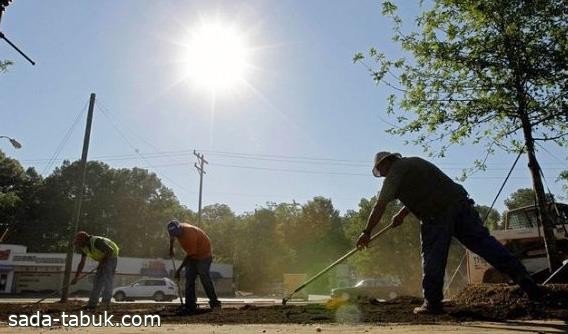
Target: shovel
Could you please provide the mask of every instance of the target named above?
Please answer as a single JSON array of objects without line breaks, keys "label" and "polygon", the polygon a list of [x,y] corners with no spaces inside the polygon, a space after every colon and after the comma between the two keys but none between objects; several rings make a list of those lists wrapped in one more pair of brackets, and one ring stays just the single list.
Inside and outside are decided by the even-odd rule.
[{"label": "shovel", "polygon": [[[180,300],[181,307],[185,306],[184,305],[183,299],[181,295],[181,290],[179,282],[179,279],[175,278],[173,279],[175,279],[178,291],[178,296]],[[174,257],[171,257],[174,273],[177,272],[175,261]]]}]

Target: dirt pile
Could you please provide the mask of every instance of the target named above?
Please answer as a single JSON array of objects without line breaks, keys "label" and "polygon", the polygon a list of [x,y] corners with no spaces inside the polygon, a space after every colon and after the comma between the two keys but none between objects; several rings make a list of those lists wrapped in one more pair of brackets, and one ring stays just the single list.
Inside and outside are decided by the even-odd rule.
[{"label": "dirt pile", "polygon": [[[568,320],[568,285],[552,285],[544,288],[544,303],[534,303],[525,298],[519,288],[502,285],[481,285],[467,288],[453,300],[445,303],[446,314],[438,315],[425,315],[417,316],[412,313],[412,309],[421,304],[422,299],[410,297],[400,297],[388,302],[345,304],[336,309],[328,309],[322,304],[258,306],[254,305],[224,306],[223,310],[211,312],[207,309],[199,314],[191,316],[176,316],[177,304],[167,304],[149,303],[145,304],[125,303],[116,303],[111,306],[109,313],[119,317],[123,315],[146,314],[159,314],[163,323],[245,324],[283,324],[292,323],[299,324],[322,323],[410,323],[414,324],[435,323],[453,323],[467,321],[494,321],[540,319],[553,319]],[[85,304],[81,302],[28,304],[0,304],[0,321],[6,322],[11,314],[35,314],[38,310],[43,314],[57,315],[64,311],[77,314]]]},{"label": "dirt pile", "polygon": [[[521,302],[527,302],[524,294],[518,286],[510,286],[503,284],[483,284],[481,285],[472,285],[465,288],[453,301],[457,304],[469,305],[482,304],[489,304],[512,305]],[[568,285],[561,284],[550,285],[542,286],[543,297],[542,304],[554,308],[566,308],[568,305]]]},{"label": "dirt pile", "polygon": [[542,287],[543,298],[541,302],[537,303],[532,302],[526,298],[523,292],[516,286],[512,286],[497,284],[488,284],[484,285],[474,285],[466,287],[451,303],[454,310],[454,315],[464,317],[472,317],[472,320],[488,320],[521,319],[559,319],[568,320],[568,285],[564,284],[548,285]]}]

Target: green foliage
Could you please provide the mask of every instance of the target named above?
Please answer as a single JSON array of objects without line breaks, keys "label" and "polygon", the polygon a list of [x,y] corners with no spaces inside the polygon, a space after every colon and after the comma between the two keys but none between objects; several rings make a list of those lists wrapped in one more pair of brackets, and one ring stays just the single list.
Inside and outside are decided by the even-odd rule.
[{"label": "green foliage", "polygon": [[[411,215],[406,218],[404,223],[395,229],[387,232],[382,236],[372,242],[368,249],[356,255],[349,262],[355,266],[360,277],[385,277],[392,276],[400,278],[403,286],[407,289],[408,293],[417,295],[419,292],[421,279],[419,223],[415,217]],[[349,239],[355,241],[363,229],[377,198],[373,196],[370,200],[362,199],[359,204],[359,210],[350,212],[346,220],[346,234]],[[400,203],[389,203],[377,230],[389,224],[392,216],[402,207]]]},{"label": "green foliage", "polygon": [[[202,218],[200,227],[206,232],[212,241],[214,249],[215,260],[224,263],[233,263],[233,253],[235,249],[236,241],[235,235],[237,227],[236,216],[228,206],[224,204],[215,204],[213,205],[205,206],[202,210]],[[196,218],[188,221],[197,224]]]},{"label": "green foliage", "polygon": [[496,145],[508,151],[518,151],[523,144],[519,137],[549,140],[565,146],[568,131],[567,105],[568,101],[568,24],[566,17],[568,6],[567,1],[537,1],[433,0],[417,19],[417,31],[404,33],[401,18],[396,15],[396,6],[389,1],[383,2],[383,14],[393,18],[394,40],[413,57],[409,60],[388,58],[384,53],[372,48],[365,57],[361,52],[353,58],[368,68],[374,81],[393,89],[395,93],[389,100],[388,113],[397,115],[398,126],[387,130],[390,134],[414,136],[413,143],[422,146],[427,153],[443,156],[449,145],[468,142],[475,144],[483,143],[490,152]]},{"label": "green foliage", "polygon": [[564,183],[562,186],[565,192],[567,197],[568,197],[568,170],[562,171],[558,179],[564,181]]},{"label": "green foliage", "polygon": [[[520,188],[513,193],[509,195],[509,196],[504,202],[508,210],[511,210],[522,207],[536,204],[536,199],[534,190],[530,188]],[[546,196],[548,201],[554,201],[554,195],[549,192]]]},{"label": "green foliage", "polygon": [[[181,206],[172,191],[162,185],[157,176],[143,169],[114,169],[101,162],[91,161],[87,164],[86,180],[79,229],[95,235],[104,235],[118,242],[122,256],[165,257],[167,252],[167,238],[165,224],[170,218],[182,216],[189,211]],[[80,170],[78,162],[70,163],[66,161],[49,176],[43,182],[35,191],[36,196],[35,213],[39,220],[24,220],[18,223],[19,227],[18,233],[10,233],[10,241],[28,245],[30,251],[64,252],[70,236],[70,228],[75,200],[78,195],[78,183]],[[28,239],[32,235],[36,237]]]},{"label": "green foliage", "polygon": [[0,73],[6,72],[9,66],[13,65],[13,62],[9,60],[0,60]]},{"label": "green foliage", "polygon": [[33,168],[25,170],[17,160],[9,158],[0,150],[0,221],[4,229],[8,229],[9,233],[8,236],[17,232],[20,228],[20,222],[25,221],[36,222],[36,193],[35,189],[41,185],[42,179]]},{"label": "green foliage", "polygon": [[491,231],[495,230],[500,229],[501,225],[501,217],[500,213],[496,210],[487,206],[481,205],[475,205],[475,208],[478,212],[485,226]]}]

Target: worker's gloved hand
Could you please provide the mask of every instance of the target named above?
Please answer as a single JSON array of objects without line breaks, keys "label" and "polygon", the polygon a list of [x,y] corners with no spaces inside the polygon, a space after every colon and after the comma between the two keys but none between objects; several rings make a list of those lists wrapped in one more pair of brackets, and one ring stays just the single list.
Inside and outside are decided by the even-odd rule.
[{"label": "worker's gloved hand", "polygon": [[70,281],[70,285],[75,285],[77,283],[78,279],[79,278],[75,277]]},{"label": "worker's gloved hand", "polygon": [[361,233],[357,241],[356,246],[358,249],[362,249],[367,247],[370,241],[370,234],[368,233],[362,232],[364,233]]},{"label": "worker's gloved hand", "polygon": [[406,216],[399,213],[399,214],[394,215],[391,220],[391,227],[397,227],[401,225],[404,221],[404,219]]}]

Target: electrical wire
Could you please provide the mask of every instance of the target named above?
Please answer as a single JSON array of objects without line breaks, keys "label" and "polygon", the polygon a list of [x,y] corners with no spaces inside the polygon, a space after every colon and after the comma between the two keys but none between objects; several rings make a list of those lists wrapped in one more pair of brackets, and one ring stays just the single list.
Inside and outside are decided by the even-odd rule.
[{"label": "electrical wire", "polygon": [[86,110],[88,104],[88,100],[83,107],[76,116],[73,122],[67,130],[64,135],[62,139],[58,145],[54,153],[50,159],[48,159],[47,163],[41,173],[43,175],[48,171],[49,171],[57,159],[59,155],[64,148],[78,123],[82,118]]},{"label": "electrical wire", "polygon": [[[110,117],[109,114],[96,104],[95,105],[97,108],[107,119],[111,125],[121,137],[134,151],[139,157],[143,161],[151,167],[152,169],[157,170],[156,168],[139,150],[126,136],[123,132],[113,121]],[[169,177],[160,171],[160,175],[165,178],[174,185],[178,187],[183,190],[188,191],[188,189],[174,180]]]},{"label": "electrical wire", "polygon": [[[367,168],[370,163],[360,163],[359,160],[345,160],[320,158],[290,157],[290,159],[282,158],[269,158],[264,155],[260,155],[237,153],[207,153],[211,156],[217,156],[221,159],[239,159],[256,161],[277,162],[281,162],[299,164],[336,166],[343,167],[362,167]],[[156,159],[180,157],[191,157],[193,150],[180,150],[178,151],[167,151],[151,153],[144,153],[145,159]],[[107,155],[93,156],[92,159],[111,161],[116,161],[139,160],[139,154],[119,154],[117,155]],[[39,164],[50,159],[22,159],[21,162],[34,162]],[[489,167],[485,171],[498,171],[507,170],[507,168]],[[548,167],[542,169],[551,170],[564,170],[564,167]],[[445,170],[462,170],[464,167],[446,167]],[[301,159],[322,160],[328,160],[328,162],[303,160]],[[345,162],[335,162],[333,161],[347,161]],[[206,152],[204,150],[199,151]]]}]

